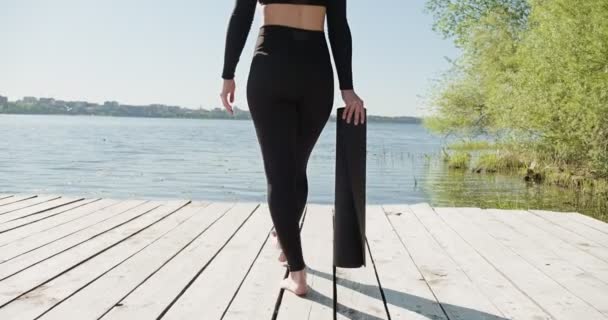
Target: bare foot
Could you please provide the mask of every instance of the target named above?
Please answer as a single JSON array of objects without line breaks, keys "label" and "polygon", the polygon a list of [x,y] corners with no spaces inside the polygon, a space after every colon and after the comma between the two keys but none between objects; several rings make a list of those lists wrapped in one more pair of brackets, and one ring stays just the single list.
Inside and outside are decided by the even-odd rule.
[{"label": "bare foot", "polygon": [[271,235],[272,235],[274,244],[276,248],[280,250],[282,249],[277,235],[275,230],[272,230]]},{"label": "bare foot", "polygon": [[299,296],[303,296],[307,294],[309,290],[309,287],[306,282],[306,268],[302,269],[304,270],[289,273],[289,276],[281,281],[281,288],[288,290]]},{"label": "bare foot", "polygon": [[286,257],[282,250],[280,243],[279,243],[277,235],[275,230],[272,230],[271,235],[273,236],[275,243],[275,247],[280,250],[281,250],[278,260],[283,263],[284,266],[287,266],[285,262],[287,261]]},{"label": "bare foot", "polygon": [[286,262],[287,260],[285,255],[281,250],[281,252],[278,259],[281,262]]},{"label": "bare foot", "polygon": [[273,240],[277,249],[281,250],[280,254],[278,258],[279,262],[282,262],[282,265],[288,268],[287,259],[283,251],[277,236],[276,232],[277,231],[273,229],[271,232],[271,236],[273,237]]}]

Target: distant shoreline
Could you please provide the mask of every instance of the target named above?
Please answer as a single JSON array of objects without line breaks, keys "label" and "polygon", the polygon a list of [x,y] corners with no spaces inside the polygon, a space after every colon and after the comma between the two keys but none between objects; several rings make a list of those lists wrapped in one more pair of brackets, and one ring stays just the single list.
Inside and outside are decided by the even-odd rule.
[{"label": "distant shoreline", "polygon": [[[5,115],[35,115],[58,116],[80,116],[95,117],[140,118],[165,119],[178,119],[201,120],[227,120],[231,121],[242,120],[250,120],[252,119],[249,117],[194,117],[150,116],[117,115],[86,114],[58,113],[9,113],[0,111],[0,116]],[[383,117],[371,115],[367,117],[367,122],[397,123],[406,124],[421,124],[423,120],[412,116],[415,120],[401,120],[388,117],[390,119],[377,119]],[[329,121],[332,122],[336,122],[336,116],[331,115]],[[248,111],[240,111],[244,113]]]},{"label": "distant shoreline", "polygon": [[[145,106],[123,105],[113,101],[108,101],[103,104],[92,103],[83,101],[70,101],[56,100],[52,98],[42,98],[28,97],[15,101],[9,101],[4,97],[0,96],[0,114],[31,115],[73,115],[96,116],[128,117],[145,118],[202,119],[251,120],[250,111],[234,107],[234,115],[228,114],[224,108],[215,108],[210,110],[201,108],[195,109],[155,104]],[[367,122],[374,122],[417,124],[422,123],[422,118],[406,116],[391,117],[387,116],[367,115]],[[336,121],[336,115],[330,115],[330,121]]]}]

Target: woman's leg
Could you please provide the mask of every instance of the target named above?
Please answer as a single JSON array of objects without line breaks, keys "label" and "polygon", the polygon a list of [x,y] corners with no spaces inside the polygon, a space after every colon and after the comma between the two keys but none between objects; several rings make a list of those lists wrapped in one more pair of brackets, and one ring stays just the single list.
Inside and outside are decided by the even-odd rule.
[{"label": "woman's leg", "polygon": [[298,104],[290,103],[262,95],[251,90],[249,104],[262,154],[267,182],[267,199],[271,215],[279,241],[286,257],[290,271],[299,271],[305,267],[302,250],[299,223],[307,201],[308,193],[307,165],[313,149],[329,118],[332,108],[333,100],[332,85],[303,100]]},{"label": "woman's leg", "polygon": [[323,32],[302,30],[279,26],[261,27],[250,71],[247,88],[247,96],[249,107],[262,153],[267,183],[267,199],[275,230],[287,259],[290,277],[284,280],[283,287],[297,294],[307,293],[305,266],[300,235],[299,223],[308,195],[308,184],[306,170],[309,157],[315,144],[329,117],[333,101],[333,76],[329,53]]},{"label": "woman's leg", "polygon": [[287,260],[290,271],[297,271],[304,268],[299,225],[298,203],[296,193],[296,134],[297,118],[295,106],[283,103],[271,103],[267,102],[266,105],[250,105],[251,110],[262,155],[265,170],[267,186],[267,200],[272,220],[278,237]]},{"label": "woman's leg", "polygon": [[301,216],[308,199],[308,185],[307,168],[310,156],[325,126],[329,119],[333,104],[333,90],[323,89],[317,92],[308,96],[299,103],[297,109],[297,130],[296,134],[297,148],[296,152],[297,156],[296,163],[296,192],[298,220]]},{"label": "woman's leg", "polygon": [[301,244],[299,224],[299,205],[296,192],[296,177],[298,152],[297,143],[297,136],[298,118],[296,101],[290,93],[294,91],[294,82],[288,80],[296,74],[290,71],[284,55],[275,54],[274,46],[267,47],[275,41],[280,40],[279,35],[267,32],[265,37],[258,41],[258,47],[260,51],[266,50],[272,54],[255,55],[251,65],[247,87],[247,98],[250,111],[262,155],[267,185],[267,200],[271,216],[275,229],[288,263],[288,268],[292,271],[302,270],[304,266]]},{"label": "woman's leg", "polygon": [[328,92],[324,94],[312,95],[299,104],[297,110],[296,149],[296,171],[295,175],[296,191],[297,217],[296,221],[300,221],[306,205],[308,196],[308,187],[307,166],[310,156],[317,141],[329,118],[332,109],[333,101],[333,95]]}]

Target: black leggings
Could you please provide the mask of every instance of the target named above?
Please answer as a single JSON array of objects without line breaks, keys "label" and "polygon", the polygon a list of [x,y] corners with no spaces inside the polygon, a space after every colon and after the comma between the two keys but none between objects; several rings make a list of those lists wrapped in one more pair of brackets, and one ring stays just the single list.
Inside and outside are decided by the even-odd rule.
[{"label": "black leggings", "polygon": [[289,271],[299,271],[305,267],[302,250],[299,223],[308,197],[307,163],[314,146],[329,118],[333,106],[334,90],[333,70],[324,32],[308,30],[276,25],[267,25],[260,28],[253,59],[251,63],[247,88],[247,100],[262,154],[267,184],[267,201],[274,226],[287,260]]}]

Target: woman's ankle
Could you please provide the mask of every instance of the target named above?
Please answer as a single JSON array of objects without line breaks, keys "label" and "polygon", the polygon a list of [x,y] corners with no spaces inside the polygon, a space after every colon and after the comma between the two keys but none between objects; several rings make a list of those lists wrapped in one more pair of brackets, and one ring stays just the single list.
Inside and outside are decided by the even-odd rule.
[{"label": "woman's ankle", "polygon": [[289,269],[290,273],[297,273],[301,272],[306,271],[307,266],[304,264],[300,267],[297,268],[293,267],[295,268],[290,267]]}]

